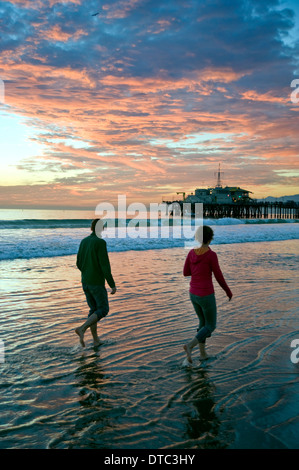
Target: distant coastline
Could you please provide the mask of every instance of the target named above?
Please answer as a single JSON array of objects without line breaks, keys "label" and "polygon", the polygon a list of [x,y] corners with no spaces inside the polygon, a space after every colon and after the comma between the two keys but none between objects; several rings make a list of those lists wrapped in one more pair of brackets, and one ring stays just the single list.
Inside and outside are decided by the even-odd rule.
[{"label": "distant coastline", "polygon": [[299,194],[295,194],[297,195],[285,196],[277,197],[269,196],[265,198],[261,199],[257,199],[258,202],[285,202],[292,201],[298,203],[299,203]]}]

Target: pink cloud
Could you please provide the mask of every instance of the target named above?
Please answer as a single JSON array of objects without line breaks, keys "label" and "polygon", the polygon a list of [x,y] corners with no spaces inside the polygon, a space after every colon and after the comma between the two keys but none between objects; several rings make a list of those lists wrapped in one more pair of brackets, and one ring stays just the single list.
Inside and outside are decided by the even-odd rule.
[{"label": "pink cloud", "polygon": [[121,0],[112,4],[110,3],[106,3],[102,5],[102,10],[105,11],[105,17],[109,19],[120,18],[124,18],[139,4],[143,3],[145,1],[143,0]]},{"label": "pink cloud", "polygon": [[[261,175],[265,175],[275,169],[295,166],[297,127],[290,123],[287,112],[290,105],[285,98],[278,98],[269,93],[261,94],[248,90],[239,94],[238,89],[231,88],[230,93],[235,93],[235,99],[241,97],[232,108],[218,112],[203,105],[206,99],[214,99],[216,94],[227,95],[227,86],[232,85],[242,76],[229,68],[209,68],[182,78],[153,78],[121,77],[111,74],[100,74],[96,81],[87,69],[76,70],[68,66],[59,68],[49,66],[44,63],[33,64],[15,63],[8,54],[2,53],[2,74],[10,81],[7,87],[7,104],[16,112],[31,119],[33,124],[50,131],[39,139],[47,149],[43,156],[37,156],[38,162],[55,162],[67,176],[68,170],[77,171],[83,181],[76,183],[67,182],[46,187],[61,193],[64,185],[68,199],[99,203],[93,184],[101,186],[101,197],[113,198],[116,191],[127,191],[131,197],[140,195],[149,186],[143,194],[154,199],[177,189],[193,191],[199,184],[199,177],[209,185],[213,185],[213,172],[221,161],[230,167],[231,182],[227,178],[227,183],[248,186],[248,170],[242,174],[242,168],[247,168],[253,156],[255,172],[259,167]],[[186,136],[204,134],[232,134],[233,141],[215,137],[199,144],[182,145]],[[271,106],[280,105],[281,113],[280,119],[265,119],[263,112],[265,104]],[[60,139],[66,139],[68,135],[89,143],[89,148],[78,148],[62,143]],[[248,99],[258,104],[253,113],[249,112],[246,105]],[[56,27],[47,33],[54,38],[59,31]],[[190,96],[192,107],[186,107],[186,96]],[[88,178],[91,174],[96,179],[94,184]],[[254,181],[248,189],[255,191]],[[47,84],[46,89],[40,87],[41,83]],[[215,88],[214,79],[219,84]],[[37,188],[33,190],[36,198]]]},{"label": "pink cloud", "polygon": [[42,37],[47,40],[57,42],[66,42],[70,39],[74,40],[75,41],[79,39],[80,37],[85,36],[89,33],[81,29],[78,30],[74,33],[68,33],[62,30],[60,26],[59,25],[55,25],[52,27],[42,32]]},{"label": "pink cloud", "polygon": [[290,99],[287,95],[287,97],[281,96],[276,96],[270,91],[266,93],[259,93],[253,90],[247,90],[241,94],[241,98],[244,100],[254,101],[258,101],[268,103],[274,103],[286,105],[290,104]]},{"label": "pink cloud", "polygon": [[[38,9],[43,8],[45,5],[45,0],[33,0],[35,1],[29,0],[10,0],[10,3],[20,6],[20,7]],[[71,3],[79,5],[81,4],[81,0],[64,0],[64,3]],[[57,0],[47,0],[47,4],[51,7],[56,4],[57,4]]]}]

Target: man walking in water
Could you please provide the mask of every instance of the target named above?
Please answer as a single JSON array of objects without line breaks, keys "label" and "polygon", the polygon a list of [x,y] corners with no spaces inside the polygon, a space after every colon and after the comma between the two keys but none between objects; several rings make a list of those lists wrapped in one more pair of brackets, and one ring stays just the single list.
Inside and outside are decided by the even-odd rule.
[{"label": "man walking in water", "polygon": [[107,291],[105,287],[105,279],[111,288],[111,294],[115,294],[116,288],[112,274],[106,245],[106,241],[99,237],[103,229],[103,222],[99,219],[93,219],[91,226],[92,233],[81,241],[78,252],[76,265],[81,272],[82,287],[86,297],[87,303],[90,309],[87,321],[82,325],[74,330],[79,337],[82,347],[85,347],[84,338],[85,331],[90,327],[95,347],[101,343],[97,333],[97,322],[106,316],[109,311],[109,305]]}]

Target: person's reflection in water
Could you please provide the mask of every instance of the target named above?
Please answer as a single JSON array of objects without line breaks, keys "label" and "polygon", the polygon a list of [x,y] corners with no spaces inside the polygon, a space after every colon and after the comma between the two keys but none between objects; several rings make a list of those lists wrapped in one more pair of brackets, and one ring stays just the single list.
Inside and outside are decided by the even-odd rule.
[{"label": "person's reflection in water", "polygon": [[193,409],[184,413],[183,416],[187,419],[187,423],[185,436],[188,440],[192,440],[193,445],[197,440],[199,448],[223,448],[227,446],[221,441],[219,436],[221,424],[219,417],[215,414],[214,408],[216,403],[213,396],[215,388],[214,384],[209,380],[207,371],[201,368],[194,370],[186,370],[186,380],[190,385],[188,391],[184,394],[183,399],[186,405],[191,405]]},{"label": "person's reflection in water", "polygon": [[81,389],[79,393],[82,398],[79,401],[81,405],[86,406],[93,405],[101,400],[101,390],[105,385],[106,381],[104,372],[100,365],[100,357],[96,354],[91,357],[87,358],[83,356],[79,359],[81,364],[78,368],[75,375],[78,380],[76,386]]},{"label": "person's reflection in water", "polygon": [[114,429],[118,427],[121,420],[126,419],[126,407],[120,403],[120,399],[125,400],[124,396],[117,395],[118,401],[117,403],[113,390],[113,381],[111,378],[111,373],[105,371],[101,364],[100,354],[96,353],[88,357],[84,355],[79,359],[77,369],[75,373],[75,381],[74,385],[79,391],[79,398],[78,402],[80,406],[76,408],[76,412],[73,416],[73,423],[71,431],[69,434],[72,448],[79,448],[106,449],[111,443],[114,436]]}]

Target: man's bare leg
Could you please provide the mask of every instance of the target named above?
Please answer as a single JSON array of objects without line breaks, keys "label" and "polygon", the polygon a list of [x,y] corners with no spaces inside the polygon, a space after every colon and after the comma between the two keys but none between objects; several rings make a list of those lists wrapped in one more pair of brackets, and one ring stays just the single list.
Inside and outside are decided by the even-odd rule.
[{"label": "man's bare leg", "polygon": [[200,357],[201,360],[204,360],[208,358],[208,356],[205,349],[205,343],[199,343]]},{"label": "man's bare leg", "polygon": [[84,347],[85,347],[84,338],[84,336],[86,329],[97,323],[98,319],[97,315],[94,313],[93,313],[82,326],[75,329],[76,334],[78,335],[80,340],[80,344]]},{"label": "man's bare leg", "polygon": [[90,328],[92,335],[94,343],[94,347],[98,347],[101,343],[99,336],[98,338],[97,329],[97,323],[95,323],[91,325]]}]

